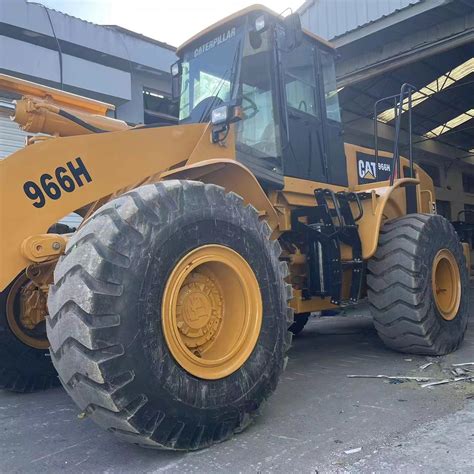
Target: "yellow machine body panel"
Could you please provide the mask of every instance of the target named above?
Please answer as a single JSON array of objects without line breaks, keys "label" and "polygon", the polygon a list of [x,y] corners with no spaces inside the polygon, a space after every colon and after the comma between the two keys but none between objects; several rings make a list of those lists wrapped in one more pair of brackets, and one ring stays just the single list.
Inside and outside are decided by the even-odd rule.
[{"label": "yellow machine body panel", "polygon": [[[253,4],[238,11],[222,19],[206,28],[187,40],[177,48],[177,54],[179,54],[185,49],[207,34],[214,31],[224,25],[228,24],[234,20],[252,13],[259,12],[264,12],[272,16],[277,16],[275,12],[266,6],[259,4]],[[303,33],[309,37],[331,49],[335,49],[334,45],[325,39],[315,34],[308,30],[302,29]]]},{"label": "yellow machine body panel", "polygon": [[[185,162],[195,152],[204,159],[222,158],[227,159],[235,157],[233,148],[211,145],[207,124],[193,124],[187,126],[141,129],[81,136],[49,139],[26,147],[0,162],[0,188],[2,194],[0,204],[1,241],[0,246],[0,290],[2,290],[30,263],[21,252],[21,244],[27,238],[33,235],[46,233],[50,226],[74,211],[125,188],[137,186],[152,177],[157,180],[160,173]],[[66,179],[67,183],[64,188],[59,184]],[[71,169],[76,169],[77,179]],[[42,198],[33,196],[42,194]]]},{"label": "yellow machine body panel", "polygon": [[[173,178],[194,179],[219,184],[240,194],[266,216],[276,236],[289,229],[289,211],[297,207],[314,206],[314,189],[329,185],[295,178],[285,178],[284,188],[268,198],[251,172],[245,167],[235,162],[235,148],[231,133],[226,146],[213,144],[210,139],[210,126],[205,124],[191,125],[136,129],[117,132],[49,139],[26,147],[0,162],[0,184],[3,196],[0,203],[1,245],[0,291],[4,289],[15,277],[31,263],[31,256],[22,251],[23,242],[30,237],[46,233],[49,227],[72,212],[144,183]],[[366,192],[373,192],[373,200],[364,201],[364,217],[359,223],[362,240],[364,258],[370,258],[377,246],[379,228],[384,219],[406,214],[404,186],[415,183],[421,211],[429,213],[434,193],[431,182],[417,166],[417,176],[424,180],[424,189],[419,184],[421,179],[399,179],[392,187],[385,182],[362,186]],[[348,175],[353,176],[354,165],[350,154],[357,149],[368,150],[346,144]],[[72,190],[64,190],[59,183],[65,179]],[[360,190],[351,177],[349,190]],[[332,186],[336,192],[343,190],[341,186]],[[423,200],[424,192],[430,197],[429,201]],[[228,166],[230,160],[235,166]]]},{"label": "yellow machine body panel", "polygon": [[[164,179],[192,179],[220,185],[241,195],[245,201],[257,208],[262,218],[267,220],[276,239],[291,229],[291,214],[294,209],[315,206],[314,189],[325,188],[335,191],[363,192],[371,194],[371,199],[363,200],[363,216],[358,223],[364,259],[369,259],[376,250],[380,228],[384,220],[407,214],[406,188],[414,186],[417,212],[432,212],[435,202],[433,185],[430,179],[419,167],[415,167],[415,180],[400,175],[391,187],[387,180],[358,185],[357,168],[357,153],[374,154],[374,150],[345,144],[348,186],[341,186],[285,176],[282,189],[264,191],[253,172],[236,160],[236,124],[231,124],[223,139],[213,140],[213,125],[206,123],[161,127],[130,127],[125,122],[107,117],[107,111],[114,110],[112,105],[0,74],[0,86],[22,97],[18,100],[14,118],[26,131],[47,133],[56,137],[39,137],[28,146],[0,162],[0,228],[0,291],[4,290],[20,273],[33,263],[57,259],[63,250],[67,237],[45,235],[50,227],[75,210],[85,218],[107,201],[134,187]],[[254,4],[205,30],[181,46],[178,52],[191,47],[199,38],[239,17],[260,12],[275,16],[272,11]],[[330,304],[322,298],[299,302],[309,311]],[[333,49],[331,44],[304,31],[305,36],[327,48]],[[341,244],[341,258],[351,258],[351,248]],[[380,157],[391,158],[391,153],[380,152]],[[402,169],[409,161],[401,158]],[[355,203],[350,204],[355,213]]]}]

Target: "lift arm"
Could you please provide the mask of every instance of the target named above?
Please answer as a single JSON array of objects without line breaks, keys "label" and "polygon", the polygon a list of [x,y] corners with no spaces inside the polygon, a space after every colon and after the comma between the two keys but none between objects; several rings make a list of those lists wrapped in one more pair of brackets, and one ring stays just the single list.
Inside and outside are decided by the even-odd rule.
[{"label": "lift arm", "polygon": [[15,101],[15,113],[12,119],[18,123],[23,130],[33,133],[43,133],[58,136],[68,136],[81,135],[109,131],[121,131],[131,128],[123,121],[107,117],[107,112],[115,109],[114,105],[84,97],[3,74],[0,74],[0,89],[22,97]]}]

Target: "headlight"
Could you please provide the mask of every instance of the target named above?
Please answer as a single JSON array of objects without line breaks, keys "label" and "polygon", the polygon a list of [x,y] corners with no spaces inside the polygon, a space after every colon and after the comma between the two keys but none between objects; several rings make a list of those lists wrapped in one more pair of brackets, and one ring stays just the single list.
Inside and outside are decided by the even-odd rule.
[{"label": "headlight", "polygon": [[180,73],[180,64],[178,61],[171,66],[171,75],[174,77],[179,75]]},{"label": "headlight", "polygon": [[222,106],[212,110],[211,117],[211,123],[214,125],[219,125],[223,124],[227,122],[229,117],[229,110],[228,106]]},{"label": "headlight", "polygon": [[258,32],[263,32],[266,26],[265,16],[264,15],[260,15],[262,16],[257,17],[255,21],[255,30]]}]

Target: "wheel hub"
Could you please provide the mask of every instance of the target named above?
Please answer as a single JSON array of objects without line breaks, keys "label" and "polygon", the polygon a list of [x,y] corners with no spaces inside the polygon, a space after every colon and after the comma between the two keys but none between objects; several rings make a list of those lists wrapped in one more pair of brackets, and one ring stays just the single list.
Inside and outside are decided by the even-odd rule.
[{"label": "wheel hub", "polygon": [[202,246],[191,251],[176,264],[167,281],[162,300],[162,328],[166,343],[175,361],[185,370],[196,377],[213,380],[225,377],[239,369],[250,356],[257,342],[262,322],[262,304],[259,285],[254,272],[242,256],[230,248],[221,245],[214,244]]},{"label": "wheel hub", "polygon": [[432,275],[432,286],[435,302],[438,310],[443,318],[448,321],[455,319],[459,309],[461,298],[461,280],[460,273],[456,259],[450,250],[446,249],[442,249],[436,255],[433,262]]},{"label": "wheel hub", "polygon": [[46,296],[33,282],[29,282],[26,286],[21,289],[20,300],[20,323],[26,328],[32,330],[39,324],[44,321],[47,314],[47,309]]},{"label": "wheel hub", "polygon": [[212,342],[215,338],[221,324],[223,315],[223,300],[221,292],[214,275],[207,276],[197,271],[192,273],[187,277],[178,295],[176,312],[177,324],[178,329],[184,342],[187,347],[193,350],[194,354],[199,356]]},{"label": "wheel hub", "polygon": [[23,273],[14,283],[11,288],[7,297],[6,310],[7,320],[11,330],[20,341],[27,345],[36,349],[46,349],[50,346],[46,335],[45,318],[47,311],[46,296],[40,288]]}]

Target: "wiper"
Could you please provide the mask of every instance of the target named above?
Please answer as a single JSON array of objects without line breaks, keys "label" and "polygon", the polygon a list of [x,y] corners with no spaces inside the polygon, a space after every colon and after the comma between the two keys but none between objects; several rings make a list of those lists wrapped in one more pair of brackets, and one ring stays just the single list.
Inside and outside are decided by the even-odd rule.
[{"label": "wiper", "polygon": [[[214,106],[220,92],[225,82],[226,77],[228,72],[230,72],[229,80],[232,80],[238,61],[240,54],[241,42],[240,40],[237,46],[231,66],[230,71],[228,68],[224,73],[222,78],[212,95],[213,98],[209,104],[203,112],[199,120],[200,124],[201,123]],[[230,94],[232,94],[234,90],[230,90]]]},{"label": "wiper", "polygon": [[199,119],[199,123],[202,123],[204,119],[214,106],[220,92],[225,82],[226,77],[229,70],[228,68],[224,73],[223,76],[220,81],[216,86],[212,93],[209,97],[213,97],[209,104],[204,110]]}]

